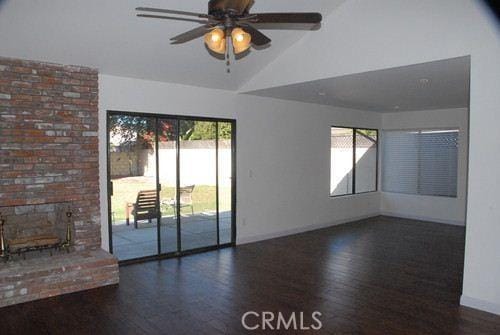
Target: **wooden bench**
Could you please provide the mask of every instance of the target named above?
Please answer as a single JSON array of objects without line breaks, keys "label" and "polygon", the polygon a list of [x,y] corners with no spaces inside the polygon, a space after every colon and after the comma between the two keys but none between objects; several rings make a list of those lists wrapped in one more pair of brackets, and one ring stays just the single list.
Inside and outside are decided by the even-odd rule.
[{"label": "wooden bench", "polygon": [[143,220],[148,220],[149,223],[152,223],[152,219],[157,219],[158,213],[157,190],[149,190],[147,191],[140,191],[137,196],[135,204],[127,203],[126,212],[126,222],[128,226],[130,223],[130,214],[134,215],[134,228],[137,229],[138,227],[138,221]]}]

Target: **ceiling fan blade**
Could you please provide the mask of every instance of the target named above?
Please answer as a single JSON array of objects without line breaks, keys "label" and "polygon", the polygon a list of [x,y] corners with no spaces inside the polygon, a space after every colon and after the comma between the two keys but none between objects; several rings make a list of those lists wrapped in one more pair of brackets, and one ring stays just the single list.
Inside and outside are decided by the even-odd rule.
[{"label": "ceiling fan blade", "polygon": [[243,13],[244,14],[249,14],[250,10],[254,5],[255,4],[255,0],[248,0],[247,3],[246,7]]},{"label": "ceiling fan blade", "polygon": [[161,13],[172,14],[178,15],[193,16],[201,18],[208,18],[209,16],[205,14],[184,11],[174,10],[164,9],[145,7],[137,7],[136,10],[139,11],[144,11]]},{"label": "ceiling fan blade", "polygon": [[185,18],[178,17],[164,16],[157,15],[143,14],[137,14],[138,17],[150,18],[161,19],[175,20],[182,21],[193,22],[202,24],[206,24],[210,23],[209,21],[205,20],[201,20]]},{"label": "ceiling fan blade", "polygon": [[321,27],[321,23],[317,24],[290,23],[255,23],[251,22],[253,27],[259,30],[293,30],[310,31],[319,30]]},{"label": "ceiling fan blade", "polygon": [[322,15],[319,13],[260,13],[256,14],[251,14],[256,17],[250,21],[257,23],[284,23],[307,24],[317,24],[321,23],[322,19]]},{"label": "ceiling fan blade", "polygon": [[263,46],[269,44],[272,40],[255,28],[248,24],[240,24],[240,25],[247,33],[251,35],[251,43],[257,46]]},{"label": "ceiling fan blade", "polygon": [[206,25],[204,26],[198,27],[186,32],[174,37],[170,39],[173,42],[170,44],[180,44],[185,43],[197,38],[204,36],[213,26],[211,25]]}]

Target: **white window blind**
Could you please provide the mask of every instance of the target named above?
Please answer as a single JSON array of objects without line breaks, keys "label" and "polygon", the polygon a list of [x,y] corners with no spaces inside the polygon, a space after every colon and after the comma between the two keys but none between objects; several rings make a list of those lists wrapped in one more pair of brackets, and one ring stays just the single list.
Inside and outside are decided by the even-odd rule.
[{"label": "white window blind", "polygon": [[399,193],[436,196],[457,197],[457,183],[459,130],[418,130],[416,131],[384,131],[382,141],[382,185],[383,191]]}]

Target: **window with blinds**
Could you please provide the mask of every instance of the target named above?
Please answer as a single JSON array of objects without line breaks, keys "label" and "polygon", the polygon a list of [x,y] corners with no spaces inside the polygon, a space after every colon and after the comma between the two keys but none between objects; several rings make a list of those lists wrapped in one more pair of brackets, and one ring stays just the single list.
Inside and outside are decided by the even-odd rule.
[{"label": "window with blinds", "polygon": [[426,130],[404,131],[384,131],[382,139],[382,190],[388,192],[434,196],[457,197],[458,146],[459,142],[459,130]]}]

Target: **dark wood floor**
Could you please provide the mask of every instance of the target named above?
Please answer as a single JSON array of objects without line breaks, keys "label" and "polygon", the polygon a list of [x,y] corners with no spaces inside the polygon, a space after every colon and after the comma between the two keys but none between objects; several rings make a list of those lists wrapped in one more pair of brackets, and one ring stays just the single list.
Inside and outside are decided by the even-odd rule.
[{"label": "dark wood floor", "polygon": [[500,317],[459,306],[463,266],[464,228],[431,223],[381,217],[298,235],[188,257],[121,267],[121,286],[101,289],[0,309],[0,334],[245,334],[240,322],[242,314],[248,311],[281,311],[285,316],[302,310],[307,316],[314,311],[322,312],[323,330],[314,333],[334,334],[500,334]]}]

